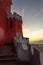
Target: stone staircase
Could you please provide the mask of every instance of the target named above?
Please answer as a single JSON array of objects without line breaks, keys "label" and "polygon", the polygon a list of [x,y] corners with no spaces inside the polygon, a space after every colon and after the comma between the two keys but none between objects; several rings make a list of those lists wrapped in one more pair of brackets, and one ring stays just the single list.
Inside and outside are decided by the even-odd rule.
[{"label": "stone staircase", "polygon": [[0,65],[16,65],[17,63],[16,64],[17,57],[16,52],[13,46],[13,44],[11,45],[7,44],[9,45],[0,46]]},{"label": "stone staircase", "polygon": [[32,64],[27,64],[23,62],[23,63],[19,61],[18,63],[18,61],[16,52],[15,48],[13,44],[7,44],[3,46],[0,46],[0,65],[30,65]]}]

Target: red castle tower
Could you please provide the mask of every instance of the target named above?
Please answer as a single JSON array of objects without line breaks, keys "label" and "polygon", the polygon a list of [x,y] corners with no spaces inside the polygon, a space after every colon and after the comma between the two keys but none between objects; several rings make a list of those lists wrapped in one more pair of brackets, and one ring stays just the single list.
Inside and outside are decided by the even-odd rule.
[{"label": "red castle tower", "polygon": [[0,45],[3,45],[5,43],[6,39],[6,19],[7,13],[11,12],[10,11],[11,0],[0,0]]},{"label": "red castle tower", "polygon": [[15,12],[12,16],[12,13],[9,13],[7,17],[7,23],[6,21],[7,25],[7,42],[10,43],[14,40],[13,39],[16,35],[16,33],[18,33],[22,35],[23,37],[22,30],[22,17],[16,13]]},{"label": "red castle tower", "polygon": [[0,0],[0,45],[2,45],[6,43],[4,42],[11,43],[13,40],[14,36],[16,36],[16,33],[21,33],[19,34],[23,35],[22,32],[22,17],[16,13],[13,14],[13,16],[10,10],[11,10],[11,4],[12,4],[11,0]]}]

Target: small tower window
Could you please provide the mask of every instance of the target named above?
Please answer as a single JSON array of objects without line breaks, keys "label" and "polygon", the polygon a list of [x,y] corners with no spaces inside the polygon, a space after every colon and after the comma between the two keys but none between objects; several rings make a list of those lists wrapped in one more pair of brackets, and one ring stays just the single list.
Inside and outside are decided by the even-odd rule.
[{"label": "small tower window", "polygon": [[11,20],[10,22],[10,28],[14,27],[13,26],[13,22]]}]

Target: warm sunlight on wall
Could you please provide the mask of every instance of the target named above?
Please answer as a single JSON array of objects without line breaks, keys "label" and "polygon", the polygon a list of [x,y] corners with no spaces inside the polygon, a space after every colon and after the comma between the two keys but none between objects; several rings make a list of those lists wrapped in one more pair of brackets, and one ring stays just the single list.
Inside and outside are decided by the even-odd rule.
[{"label": "warm sunlight on wall", "polygon": [[38,41],[43,40],[43,30],[40,30],[36,31],[38,30],[30,32],[28,29],[23,29],[23,35],[29,38],[30,43],[35,42],[33,41]]}]

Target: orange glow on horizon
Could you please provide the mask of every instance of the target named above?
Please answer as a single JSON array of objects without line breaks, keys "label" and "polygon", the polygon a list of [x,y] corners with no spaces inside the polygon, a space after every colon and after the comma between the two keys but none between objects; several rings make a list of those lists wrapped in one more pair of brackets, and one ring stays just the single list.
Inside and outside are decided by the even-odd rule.
[{"label": "orange glow on horizon", "polygon": [[38,30],[30,32],[29,31],[28,29],[23,29],[23,34],[24,36],[29,38],[30,43],[33,43],[35,41],[39,41],[43,40],[43,30]]},{"label": "orange glow on horizon", "polygon": [[33,43],[37,41],[42,41],[43,39],[43,38],[30,38],[29,42],[30,40],[30,43]]}]

